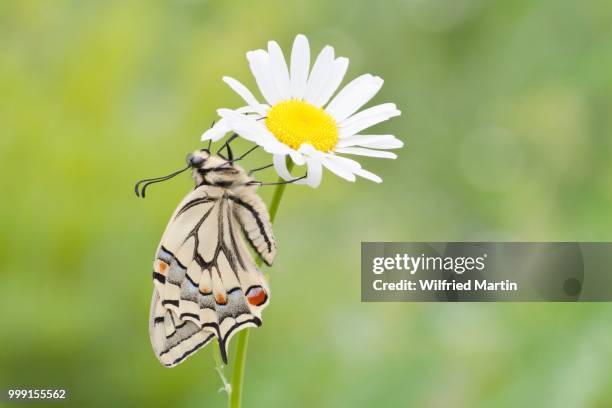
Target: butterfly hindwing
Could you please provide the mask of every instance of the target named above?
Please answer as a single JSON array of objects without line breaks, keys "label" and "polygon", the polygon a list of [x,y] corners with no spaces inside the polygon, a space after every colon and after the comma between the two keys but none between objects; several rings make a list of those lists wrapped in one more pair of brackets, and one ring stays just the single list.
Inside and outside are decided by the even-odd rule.
[{"label": "butterfly hindwing", "polygon": [[[219,341],[222,357],[227,363],[227,346],[232,336],[242,328],[261,326],[261,311],[268,304],[270,292],[264,277],[257,267],[242,239],[237,220],[237,202],[231,192],[221,188],[209,186],[200,186],[190,193],[179,205],[170,221],[162,238],[153,266],[154,293],[151,307],[150,334],[154,349],[161,363],[167,366],[174,366],[216,337]],[[267,234],[273,238],[270,226]],[[263,210],[267,218],[264,204]]]}]

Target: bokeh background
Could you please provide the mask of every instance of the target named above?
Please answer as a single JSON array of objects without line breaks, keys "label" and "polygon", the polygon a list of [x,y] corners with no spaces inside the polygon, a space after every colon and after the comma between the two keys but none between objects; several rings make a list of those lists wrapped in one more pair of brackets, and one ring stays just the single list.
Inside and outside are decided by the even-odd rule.
[{"label": "bokeh background", "polygon": [[[508,240],[513,241],[612,241],[612,48],[612,5],[606,1],[531,0],[505,1],[468,0],[312,1],[13,1],[0,1],[0,274],[0,387],[67,387],[73,406],[152,406],[196,407],[225,405],[210,346],[174,369],[162,368],[153,355],[147,333],[151,261],[161,233],[176,204],[192,184],[187,175],[152,187],[146,200],[136,199],[131,188],[137,179],[162,175],[181,167],[186,153],[200,147],[199,136],[215,118],[215,108],[238,106],[240,99],[220,81],[229,74],[254,87],[244,54],[275,38],[286,51],[297,33],[306,34],[316,52],[329,43],[351,60],[347,80],[366,71],[383,77],[387,83],[372,103],[396,102],[404,114],[375,129],[396,134],[406,142],[398,160],[363,159],[364,166],[385,178],[381,186],[361,179],[352,185],[327,173],[319,190],[292,185],[285,195],[275,228],[279,244],[278,259],[270,272],[273,297],[262,328],[251,332],[244,406],[419,406],[423,407],[526,406],[612,406],[612,306],[608,304],[360,304],[359,259],[360,241]],[[264,154],[252,155],[247,164],[253,167],[270,162]],[[269,201],[271,189],[260,192]],[[275,179],[271,171],[260,178]]]}]

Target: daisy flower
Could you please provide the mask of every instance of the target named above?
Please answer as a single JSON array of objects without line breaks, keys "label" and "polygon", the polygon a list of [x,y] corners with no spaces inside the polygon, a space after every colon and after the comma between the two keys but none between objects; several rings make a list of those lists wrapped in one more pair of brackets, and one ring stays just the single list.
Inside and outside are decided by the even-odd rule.
[{"label": "daisy flower", "polygon": [[397,155],[385,150],[403,147],[403,142],[392,135],[372,135],[360,133],[366,129],[401,113],[393,103],[385,103],[358,111],[375,96],[382,86],[383,80],[379,77],[367,74],[358,77],[345,86],[334,96],[345,75],[349,62],[347,58],[334,56],[334,49],[330,46],[325,46],[316,59],[311,70],[309,42],[304,35],[297,35],[294,42],[289,67],[277,42],[270,40],[267,51],[262,49],[251,51],[246,54],[253,76],[266,103],[261,103],[242,83],[230,77],[222,78],[245,102],[246,106],[235,109],[218,109],[220,120],[202,135],[202,140],[218,140],[229,132],[233,132],[259,145],[267,152],[273,154],[273,164],[280,177],[286,180],[293,180],[286,163],[287,155],[297,165],[307,165],[307,177],[297,182],[318,188],[321,180],[323,167],[349,181],[355,181],[356,175],[377,182],[383,181],[380,177],[362,168],[357,161],[341,156],[345,154],[395,159]]}]

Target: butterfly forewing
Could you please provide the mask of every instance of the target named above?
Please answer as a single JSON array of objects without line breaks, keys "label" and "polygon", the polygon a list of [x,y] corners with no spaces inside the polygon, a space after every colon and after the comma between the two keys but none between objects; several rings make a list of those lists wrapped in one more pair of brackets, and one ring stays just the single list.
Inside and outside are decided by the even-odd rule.
[{"label": "butterfly forewing", "polygon": [[[161,363],[167,366],[173,366],[179,363],[216,337],[219,341],[222,357],[227,363],[227,343],[239,329],[261,325],[261,311],[268,304],[270,292],[264,277],[257,267],[242,239],[239,224],[248,240],[267,263],[272,262],[276,246],[265,206],[255,193],[237,195],[224,188],[203,185],[188,194],[175,211],[163,235],[153,266],[154,291],[151,308],[150,334],[153,347]],[[251,209],[246,209],[242,203],[247,203]]]}]

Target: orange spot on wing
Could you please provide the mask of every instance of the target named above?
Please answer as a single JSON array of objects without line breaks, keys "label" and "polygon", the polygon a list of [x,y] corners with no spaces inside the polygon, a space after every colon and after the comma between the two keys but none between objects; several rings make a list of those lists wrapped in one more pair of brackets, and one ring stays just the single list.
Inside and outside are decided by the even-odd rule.
[{"label": "orange spot on wing", "polygon": [[250,304],[255,306],[259,306],[263,304],[267,299],[267,294],[263,288],[259,287],[255,287],[250,289],[247,293],[247,299]]},{"label": "orange spot on wing", "polygon": [[167,270],[169,266],[167,263],[161,260],[158,260],[157,265],[158,272],[165,275]]},{"label": "orange spot on wing", "polygon": [[215,300],[217,304],[223,305],[227,303],[226,297],[222,294],[221,293],[217,293],[216,295],[215,293]]}]

